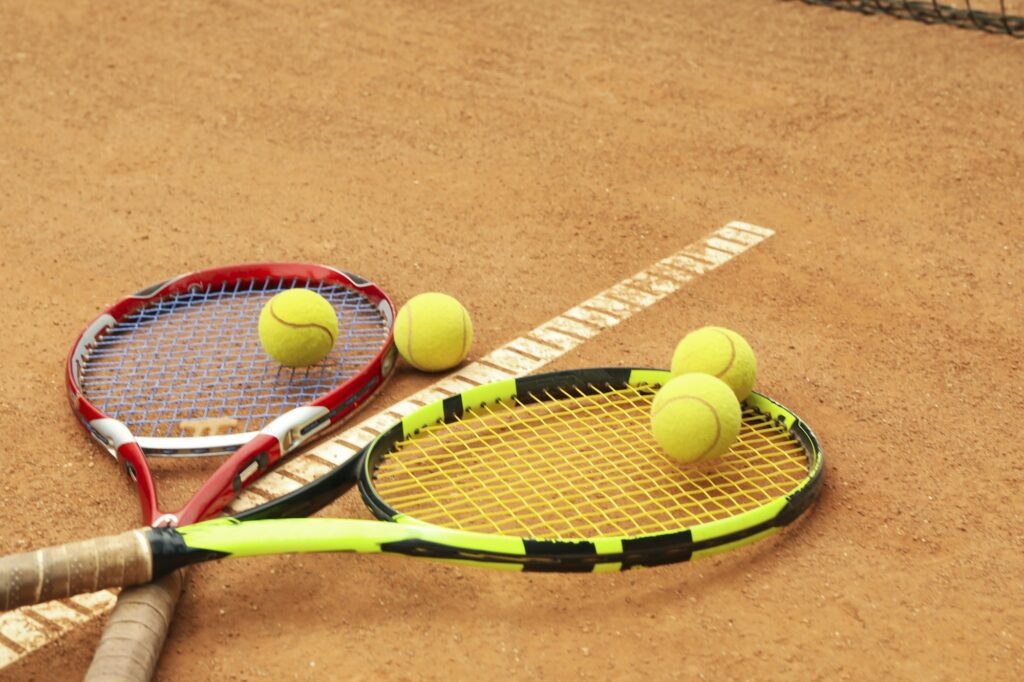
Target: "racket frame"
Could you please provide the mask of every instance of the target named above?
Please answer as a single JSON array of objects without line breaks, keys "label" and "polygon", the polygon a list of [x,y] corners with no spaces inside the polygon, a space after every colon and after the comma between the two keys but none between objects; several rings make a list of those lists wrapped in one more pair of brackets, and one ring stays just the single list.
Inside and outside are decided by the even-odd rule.
[{"label": "racket frame", "polygon": [[378,551],[509,568],[515,570],[588,572],[614,571],[686,561],[747,544],[776,531],[798,518],[819,496],[824,478],[824,458],[816,435],[793,412],[766,396],[753,391],[743,404],[767,416],[799,441],[809,459],[807,476],[792,492],[757,508],[736,515],[674,531],[627,537],[541,539],[453,530],[429,524],[390,506],[377,492],[372,481],[380,459],[392,451],[394,445],[432,424],[456,422],[465,412],[494,403],[516,400],[523,405],[541,401],[549,391],[569,389],[576,395],[601,394],[600,386],[660,386],[672,376],[667,370],[644,368],[598,368],[537,374],[475,387],[409,414],[364,448],[358,489],[366,506],[379,520],[444,532],[432,534],[445,541],[431,542],[431,532],[399,542],[382,543]]}]

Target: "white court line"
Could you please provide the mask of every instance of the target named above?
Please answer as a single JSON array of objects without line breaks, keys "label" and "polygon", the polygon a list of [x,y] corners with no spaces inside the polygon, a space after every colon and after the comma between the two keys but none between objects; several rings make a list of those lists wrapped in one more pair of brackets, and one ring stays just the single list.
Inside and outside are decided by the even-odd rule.
[{"label": "white court line", "polygon": [[[327,471],[328,464],[337,466],[357,453],[359,445],[369,441],[398,419],[409,414],[423,405],[465,390],[468,386],[506,379],[535,371],[586,341],[679,290],[692,280],[720,266],[773,235],[773,230],[742,222],[734,221],[539,326],[521,338],[512,341],[417,393],[294,457],[275,471],[267,474],[240,496],[229,508],[233,514],[292,491]],[[103,591],[62,601],[23,608],[0,615],[0,670],[81,625],[107,613],[117,600],[113,591]]]}]

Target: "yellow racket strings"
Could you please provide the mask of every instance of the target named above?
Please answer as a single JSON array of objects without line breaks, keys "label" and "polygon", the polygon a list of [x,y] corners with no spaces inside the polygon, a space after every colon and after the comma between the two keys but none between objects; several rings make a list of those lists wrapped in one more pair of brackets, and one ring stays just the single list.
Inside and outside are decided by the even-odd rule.
[{"label": "yellow racket strings", "polygon": [[794,490],[807,477],[809,463],[804,447],[781,426],[751,408],[745,408],[740,436],[729,452],[715,461],[698,466],[679,466],[660,451],[650,431],[649,412],[655,388],[626,386],[595,393],[572,387],[552,389],[538,402],[508,401],[474,408],[457,421],[428,426],[383,457],[376,472],[375,487],[382,499],[399,512],[432,524],[468,530],[540,538],[635,537],[687,528],[757,508]]}]

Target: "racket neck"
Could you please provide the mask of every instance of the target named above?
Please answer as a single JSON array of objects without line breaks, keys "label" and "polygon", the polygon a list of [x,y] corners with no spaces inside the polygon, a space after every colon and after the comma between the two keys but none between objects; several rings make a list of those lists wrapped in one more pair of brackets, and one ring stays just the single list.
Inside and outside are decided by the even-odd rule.
[{"label": "racket neck", "polygon": [[118,464],[135,487],[139,499],[143,523],[148,526],[153,524],[162,514],[159,507],[154,481],[144,454],[135,439],[122,443],[117,448],[117,458]]},{"label": "racket neck", "polygon": [[281,449],[279,441],[273,436],[261,433],[230,456],[214,471],[192,498],[178,514],[177,526],[186,525],[210,519],[216,516],[245,488],[263,473],[281,457]]}]

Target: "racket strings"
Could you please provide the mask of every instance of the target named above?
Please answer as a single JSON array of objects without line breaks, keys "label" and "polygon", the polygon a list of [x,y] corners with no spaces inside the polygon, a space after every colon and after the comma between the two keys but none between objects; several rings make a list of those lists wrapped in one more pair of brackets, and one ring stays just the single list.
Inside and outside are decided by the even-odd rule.
[{"label": "racket strings", "polygon": [[[405,460],[401,465],[411,477],[407,482],[389,485],[388,491],[393,494],[410,490],[417,490],[422,486],[434,485],[440,480],[451,478],[449,471],[436,469],[433,462],[427,461],[418,466]],[[732,494],[727,485],[738,472],[730,472],[728,462],[724,462],[719,473],[720,479],[717,489],[726,496]],[[532,439],[528,438],[521,441],[525,446],[534,448],[540,456],[547,454],[545,450],[551,450],[551,444],[541,437]],[[608,476],[607,480],[613,486],[621,490],[620,482],[628,484],[635,483],[637,476],[629,472],[621,472],[619,477]],[[520,458],[509,463],[508,470],[520,475],[524,469],[528,474],[533,468],[528,459]],[[497,480],[492,469],[490,476],[484,476],[479,472],[469,472],[472,477],[481,484],[492,485]],[[646,487],[638,491],[654,502],[661,502]],[[747,469],[763,470],[765,467],[755,462],[746,464]],[[694,497],[706,497],[705,489],[701,488],[693,491]],[[779,467],[773,463],[769,463],[770,471],[779,472]],[[678,485],[688,483],[692,485],[693,481],[673,482]],[[640,471],[641,476],[649,476],[650,472]],[[666,490],[670,486],[663,486],[662,490]]]},{"label": "racket strings", "polygon": [[[407,466],[407,472],[416,475],[416,480],[401,486],[395,485],[388,488],[392,492],[417,487],[421,484],[429,485],[435,482],[435,479],[447,476],[447,472],[435,473],[425,473],[414,470],[412,466]],[[550,449],[551,445],[542,439],[524,439],[523,443],[528,447],[535,447],[540,454],[545,454],[542,449]],[[526,459],[520,459],[519,464],[511,463],[510,468],[514,470],[518,468],[532,468]],[[629,472],[622,472],[623,474],[620,478],[627,483],[635,482],[636,476]],[[644,488],[639,491],[655,502],[660,501],[651,495],[650,490]],[[482,483],[489,484],[494,480],[485,479],[477,473],[473,473],[474,477]],[[608,477],[609,482],[621,491],[622,487],[614,477]],[[727,470],[723,477],[728,480]],[[639,472],[645,476],[649,472]],[[428,467],[432,467],[432,464],[427,462]],[[433,472],[432,468],[426,470]]]},{"label": "racket strings", "polygon": [[400,444],[380,461],[374,484],[379,496],[393,508],[422,521],[460,529],[542,538],[577,537],[629,537],[675,530],[728,517],[758,507],[795,489],[807,477],[808,461],[804,448],[783,426],[746,407],[740,437],[727,455],[700,467],[680,467],[665,456],[653,440],[648,424],[653,387],[624,387],[600,393],[565,387],[549,391],[540,402],[487,404],[466,413],[461,420],[429,426]]},{"label": "racket strings", "polygon": [[[124,422],[138,436],[182,436],[182,421],[226,418],[233,432],[253,431],[289,409],[309,402],[335,388],[372,360],[387,338],[388,325],[376,304],[357,291],[338,284],[295,278],[261,278],[210,285],[163,297],[130,314],[101,336],[84,361],[81,384],[84,395],[105,413]],[[324,296],[336,308],[339,324],[338,339],[330,354],[318,364],[304,368],[284,368],[264,353],[256,332],[260,309],[275,293],[295,287],[306,287]]]}]

